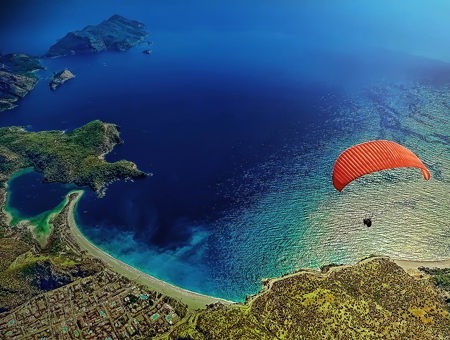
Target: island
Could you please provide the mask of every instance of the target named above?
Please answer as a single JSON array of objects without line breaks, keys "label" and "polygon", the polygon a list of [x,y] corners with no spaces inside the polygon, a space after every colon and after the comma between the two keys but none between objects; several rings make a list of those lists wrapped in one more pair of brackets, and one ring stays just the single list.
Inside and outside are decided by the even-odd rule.
[{"label": "island", "polygon": [[35,86],[38,81],[38,79],[34,72],[43,69],[38,59],[22,53],[12,53],[10,54],[0,55],[0,111],[11,110],[17,106],[17,102],[31,91]]},{"label": "island", "polygon": [[[143,43],[148,34],[144,28],[144,24],[134,20],[130,20],[119,15],[115,15],[97,25],[90,25],[79,31],[70,32],[51,47],[43,57],[55,57],[79,54],[88,54],[100,52],[105,50],[118,51],[125,51],[136,45]],[[38,81],[35,72],[44,68],[40,64],[39,58],[34,57],[21,53],[11,53],[4,55],[0,54],[0,112],[13,109],[17,106],[17,102],[32,90],[33,90]],[[75,76],[68,70],[64,70],[55,74],[49,85],[52,90],[55,90],[65,82]]]},{"label": "island", "polygon": [[66,69],[65,70],[55,73],[50,83],[49,84],[50,88],[54,91],[63,84],[69,80],[74,78],[75,76],[70,70]]},{"label": "island", "polygon": [[[330,338],[353,339],[391,338],[450,339],[450,261],[430,262],[393,260],[385,257],[371,257],[352,265],[325,265],[319,270],[306,269],[277,278],[263,279],[260,293],[247,297],[245,303],[237,303],[185,290],[143,273],[111,256],[90,242],[82,233],[75,221],[76,206],[88,187],[101,197],[110,183],[117,180],[138,179],[147,175],[130,161],[107,162],[104,157],[121,141],[118,125],[95,120],[71,131],[46,131],[32,132],[16,126],[0,128],[0,338],[42,339],[47,338],[80,338],[117,339],[131,337],[145,339],[151,338],[200,340],[205,339],[317,339]],[[13,176],[27,169],[41,172],[47,182],[73,183],[84,188],[70,191],[62,202],[38,220],[32,218],[15,223],[7,208],[8,182]],[[10,109],[35,86],[37,79],[33,72],[42,68],[37,59],[23,54],[0,55],[0,111]],[[109,40],[103,33],[119,27],[125,18],[114,16],[102,24],[69,34],[68,40],[53,48],[51,56],[99,52],[103,50],[125,50],[141,39],[121,40],[119,32]],[[71,77],[69,70],[55,74],[55,89]],[[368,216],[362,222],[369,228],[373,223]],[[139,24],[130,26],[132,31],[143,27]],[[150,55],[151,49],[142,52]]]},{"label": "island", "polygon": [[50,47],[44,57],[58,57],[71,55],[88,54],[96,53],[107,50],[114,51],[125,51],[143,42],[147,35],[148,35],[144,28],[144,24],[134,20],[130,20],[119,15],[113,15],[113,16],[97,25],[90,25],[80,30],[70,32]]}]

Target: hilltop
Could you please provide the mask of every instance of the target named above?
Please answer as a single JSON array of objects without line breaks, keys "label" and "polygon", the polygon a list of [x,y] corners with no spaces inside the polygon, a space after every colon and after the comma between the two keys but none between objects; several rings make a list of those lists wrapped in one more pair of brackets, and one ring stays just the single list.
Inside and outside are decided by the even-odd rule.
[{"label": "hilltop", "polygon": [[170,333],[170,339],[283,339],[374,339],[378,338],[431,339],[446,339],[450,337],[450,322],[449,305],[445,303],[444,293],[438,291],[431,281],[426,277],[416,279],[409,275],[399,266],[388,258],[370,258],[352,266],[326,267],[323,272],[303,271],[276,279],[266,280],[261,293],[249,298],[245,304],[228,307],[218,304],[210,306],[208,310],[200,311]]}]

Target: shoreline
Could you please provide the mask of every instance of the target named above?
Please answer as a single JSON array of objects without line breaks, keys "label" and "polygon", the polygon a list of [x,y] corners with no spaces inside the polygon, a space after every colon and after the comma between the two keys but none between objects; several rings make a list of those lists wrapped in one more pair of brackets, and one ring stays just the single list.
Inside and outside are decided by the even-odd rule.
[{"label": "shoreline", "polygon": [[413,260],[397,259],[391,258],[391,260],[405,270],[409,274],[412,276],[419,276],[425,274],[419,270],[419,267],[436,268],[450,268],[450,259],[434,261],[418,260]]},{"label": "shoreline", "polygon": [[[135,282],[168,296],[173,297],[186,304],[191,309],[205,308],[207,305],[219,302],[228,305],[237,304],[237,302],[227,300],[191,291],[174,285],[152,276],[133,267],[107,253],[95,245],[84,236],[77,226],[75,219],[75,209],[85,190],[72,190],[66,195],[63,206],[69,204],[67,217],[68,231],[82,250],[86,251],[89,256],[102,260],[107,267]],[[423,274],[418,267],[439,268],[450,268],[450,259],[436,260],[418,260],[400,259],[384,256],[375,256],[389,259],[398,265],[410,275],[414,277],[421,277]],[[292,273],[288,273],[280,277],[266,278],[262,279],[262,291],[264,291],[264,281],[272,282],[303,272],[316,272],[316,270],[304,268]],[[7,208],[7,201],[8,189],[6,184],[4,190],[4,201],[3,212],[8,226],[13,218],[11,213]],[[77,195],[73,200],[69,201],[69,195],[74,193]],[[337,267],[340,268],[355,264],[345,264]],[[254,295],[247,296],[247,299],[251,298],[260,293],[261,291]],[[15,173],[20,174],[23,170]]]},{"label": "shoreline", "polygon": [[28,167],[16,171],[12,174],[4,184],[4,203],[2,207],[4,218],[5,216],[5,224],[10,225],[12,221],[13,221],[15,216],[14,217],[15,212],[13,208],[8,205],[9,201],[8,196],[10,195],[9,182],[18,177],[29,172],[33,171],[33,167]]},{"label": "shoreline", "polygon": [[[145,286],[152,290],[174,298],[187,305],[189,309],[193,310],[198,309],[204,309],[206,305],[213,304],[218,302],[227,305],[236,305],[239,303],[191,291],[174,285],[145,273],[131,266],[107,253],[95,245],[84,236],[77,226],[75,219],[75,209],[79,201],[85,192],[82,190],[71,190],[66,196],[62,206],[68,205],[67,219],[68,229],[68,233],[74,238],[81,250],[86,251],[88,256],[100,259],[104,263],[106,267],[115,272],[126,277],[132,281]],[[374,258],[386,258],[398,265],[407,273],[413,277],[418,278],[422,277],[424,273],[418,269],[421,267],[436,268],[450,268],[450,259],[436,260],[418,260],[398,259],[386,256],[374,256],[362,260],[352,264],[344,264],[336,267],[332,267],[331,270],[341,269]],[[304,268],[292,273],[288,273],[280,277],[264,278],[262,281],[262,289],[256,294],[247,296],[245,300],[251,300],[265,291],[272,283],[285,278],[303,273],[314,273],[321,274],[320,270]],[[4,214],[7,219],[12,217],[6,208],[6,203],[3,208]],[[75,199],[69,200],[69,194],[76,194]],[[9,191],[4,190],[5,200]]]},{"label": "shoreline", "polygon": [[[68,193],[66,197],[70,194],[76,193],[77,197],[69,202],[67,221],[70,233],[74,238],[82,250],[86,251],[88,255],[99,259],[103,261],[107,267],[133,281],[146,286],[151,289],[160,292],[165,295],[175,298],[184,303],[191,309],[196,309],[205,308],[207,305],[219,302],[227,305],[238,304],[235,302],[210,296],[184,289],[154,277],[139,270],[114,257],[97,247],[82,234],[77,225],[75,219],[75,208],[84,193],[84,190],[76,190]],[[386,258],[392,261],[398,265],[410,275],[416,277],[424,274],[417,268],[421,267],[438,268],[450,268],[450,259],[440,260],[419,260],[397,259],[384,256],[376,256],[376,258]],[[268,278],[269,281],[273,282],[291,275],[295,275],[301,272],[315,272],[317,271],[306,268],[280,277]],[[346,264],[335,268],[341,268],[354,265],[364,260],[351,264]],[[255,295],[246,297],[250,298]],[[365,260],[372,259],[370,257]]]},{"label": "shoreline", "polygon": [[176,299],[185,304],[191,309],[205,308],[207,305],[219,302],[228,305],[235,304],[235,302],[198,293],[176,286],[156,278],[137,269],[115,258],[102,250],[89,241],[79,230],[75,220],[74,210],[78,202],[84,193],[83,189],[70,192],[66,197],[70,194],[76,193],[77,197],[69,202],[67,220],[70,234],[72,235],[82,250],[84,250],[92,257],[98,258],[104,262],[107,267],[133,281],[146,286],[151,289]]},{"label": "shoreline", "polygon": [[264,278],[262,281],[262,287],[260,291],[253,295],[247,296],[245,304],[250,306],[254,300],[260,296],[267,293],[272,289],[272,285],[277,282],[289,278],[297,276],[310,274],[325,277],[331,274],[330,273],[353,267],[378,259],[384,259],[394,263],[404,270],[407,274],[416,279],[420,279],[426,274],[418,269],[419,267],[432,268],[430,269],[439,268],[441,269],[446,268],[450,268],[450,259],[440,260],[416,260],[396,259],[386,256],[377,255],[365,258],[355,263],[345,264],[330,267],[327,271],[323,272],[320,268],[319,270],[306,268],[277,277]]},{"label": "shoreline", "polygon": [[[2,208],[3,222],[10,226],[15,225],[13,226],[19,225],[28,229],[41,248],[45,248],[49,241],[49,238],[53,231],[53,225],[51,222],[54,216],[58,215],[67,204],[69,200],[68,195],[65,195],[64,200],[59,203],[56,207],[42,212],[34,216],[28,217],[23,217],[17,209],[9,205],[9,198],[11,192],[9,183],[16,178],[34,171],[34,167],[27,167],[14,172],[5,183],[3,189],[3,203]],[[41,221],[49,228],[41,232],[38,230],[41,225]]]}]

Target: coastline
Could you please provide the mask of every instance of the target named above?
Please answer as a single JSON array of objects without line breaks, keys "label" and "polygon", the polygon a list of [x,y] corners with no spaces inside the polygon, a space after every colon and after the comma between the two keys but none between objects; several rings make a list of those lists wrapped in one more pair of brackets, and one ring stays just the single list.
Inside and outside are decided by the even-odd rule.
[{"label": "coastline", "polygon": [[77,193],[77,197],[69,202],[67,220],[70,234],[74,237],[81,249],[86,251],[90,256],[101,259],[104,263],[114,271],[124,276],[133,281],[146,286],[151,289],[174,298],[185,304],[191,309],[198,309],[203,308],[207,305],[219,302],[227,305],[234,304],[234,302],[198,293],[181,288],[156,278],[137,269],[119,260],[108,254],[90,242],[79,230],[75,220],[74,210],[78,202],[84,193],[83,189],[69,192],[69,194]]},{"label": "coastline", "polygon": [[67,204],[69,200],[68,195],[65,196],[64,200],[59,203],[56,207],[42,212],[32,217],[22,217],[18,210],[9,205],[9,197],[11,193],[9,186],[10,181],[25,174],[32,172],[34,169],[32,166],[15,171],[5,183],[4,186],[2,210],[3,222],[9,225],[21,225],[21,227],[26,227],[33,234],[34,238],[39,244],[41,248],[45,248],[49,241],[49,238],[52,233],[54,228],[51,220],[57,215],[58,215]]},{"label": "coastline", "polygon": [[450,268],[450,259],[445,260],[433,261],[421,261],[398,259],[393,259],[391,260],[401,267],[409,274],[413,276],[422,275],[424,274],[418,269],[419,267],[438,268]]},{"label": "coastline", "polygon": [[14,213],[15,215],[14,209],[9,206],[8,201],[8,197],[10,194],[9,186],[9,182],[18,177],[29,172],[33,171],[33,167],[28,167],[16,171],[12,174],[4,184],[4,202],[2,207],[3,213],[5,220],[4,222],[8,225],[10,225],[14,219]]},{"label": "coastline", "polygon": [[[178,287],[149,275],[115,258],[102,250],[90,242],[79,230],[74,217],[74,209],[84,193],[83,189],[82,190],[72,191],[77,193],[77,197],[70,202],[68,213],[68,223],[71,235],[75,238],[79,245],[83,250],[87,251],[89,255],[99,258],[115,271],[133,281],[144,285],[154,290],[175,298],[186,304],[192,309],[204,308],[206,305],[218,302],[225,304],[236,304],[234,302],[194,292]],[[387,258],[395,263],[412,276],[424,275],[418,268],[420,267],[439,268],[450,268],[450,259],[433,261],[421,260],[396,259],[383,256],[376,256],[375,258]],[[298,272],[285,275],[280,277],[268,279],[269,287],[274,282],[288,277],[298,275],[300,271],[321,274],[317,271],[308,269],[303,269]],[[333,270],[339,270],[356,264],[348,264],[330,268]],[[260,296],[261,290],[258,294],[247,297],[251,299],[256,296]],[[359,262],[369,261],[374,258],[367,258]]]},{"label": "coastline", "polygon": [[305,268],[300,270],[277,277],[264,278],[262,281],[262,289],[257,293],[253,295],[247,296],[245,305],[251,305],[255,299],[261,296],[270,292],[274,283],[293,277],[307,274],[322,277],[330,276],[330,273],[358,266],[374,260],[387,260],[394,263],[400,267],[409,275],[416,279],[420,279],[426,274],[418,269],[421,267],[430,268],[450,268],[450,259],[433,261],[421,260],[414,260],[396,259],[386,256],[371,256],[363,259],[355,263],[338,265],[329,267],[327,271],[318,270]]},{"label": "coastline", "polygon": [[[192,310],[204,308],[207,305],[219,302],[228,305],[237,304],[235,302],[198,293],[179,287],[156,278],[137,269],[115,258],[102,250],[86,238],[78,228],[75,219],[75,209],[84,192],[83,190],[72,190],[67,194],[65,199],[60,205],[64,206],[68,204],[67,222],[68,226],[68,231],[78,244],[82,251],[86,251],[89,256],[97,258],[103,261],[107,267],[116,272],[139,284],[141,284],[153,290],[174,298],[184,303]],[[365,259],[359,262],[363,262],[375,258],[386,258],[392,261],[398,265],[407,273],[412,276],[417,278],[423,276],[423,272],[419,270],[420,267],[437,268],[450,268],[450,259],[440,260],[419,260],[397,259],[384,256],[377,256]],[[298,271],[284,275],[280,277],[267,278],[262,280],[262,289],[257,293],[246,298],[252,300],[269,289],[274,282],[303,273],[321,274],[321,271],[305,268]],[[10,213],[4,204],[3,210],[8,225],[12,219],[11,212]],[[339,270],[356,264],[347,264],[329,268],[332,270]],[[75,199],[69,200],[69,194],[76,194]],[[4,190],[4,194],[5,204],[8,193],[8,190]]]}]

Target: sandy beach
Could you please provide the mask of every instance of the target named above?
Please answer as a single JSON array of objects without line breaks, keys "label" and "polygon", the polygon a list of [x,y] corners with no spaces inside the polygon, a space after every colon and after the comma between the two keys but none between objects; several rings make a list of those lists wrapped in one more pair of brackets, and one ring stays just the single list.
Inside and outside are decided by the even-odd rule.
[{"label": "sandy beach", "polygon": [[[100,259],[114,271],[138,283],[146,286],[153,290],[157,291],[180,300],[192,309],[204,308],[208,304],[219,302],[226,304],[233,304],[234,302],[197,293],[175,286],[142,272],[135,268],[115,258],[94,245],[81,233],[76,224],[74,216],[74,209],[84,192],[81,190],[75,192],[78,196],[70,202],[68,213],[68,224],[72,235],[83,250],[87,251],[89,255]],[[450,267],[450,259],[441,261],[419,261],[399,259],[391,259],[398,265],[411,275],[416,276],[422,274],[419,270],[418,267],[443,268]],[[276,278],[269,281],[275,281],[283,278]],[[337,268],[340,269],[347,266],[341,266]],[[290,275],[297,275],[295,273]]]},{"label": "sandy beach", "polygon": [[88,254],[101,260],[114,271],[138,283],[146,286],[151,289],[172,297],[177,299],[186,304],[189,308],[193,309],[204,308],[206,305],[218,302],[225,304],[233,304],[234,302],[197,293],[178,287],[158,279],[140,271],[133,267],[113,257],[94,245],[88,240],[84,236],[77,227],[74,216],[74,209],[84,192],[81,190],[75,192],[78,196],[70,202],[68,213],[68,224],[72,235],[82,249],[88,252]]},{"label": "sandy beach", "polygon": [[413,276],[420,275],[424,274],[417,268],[421,267],[436,268],[450,268],[450,259],[439,261],[416,261],[410,260],[392,259],[395,263],[401,267],[408,273]]}]

